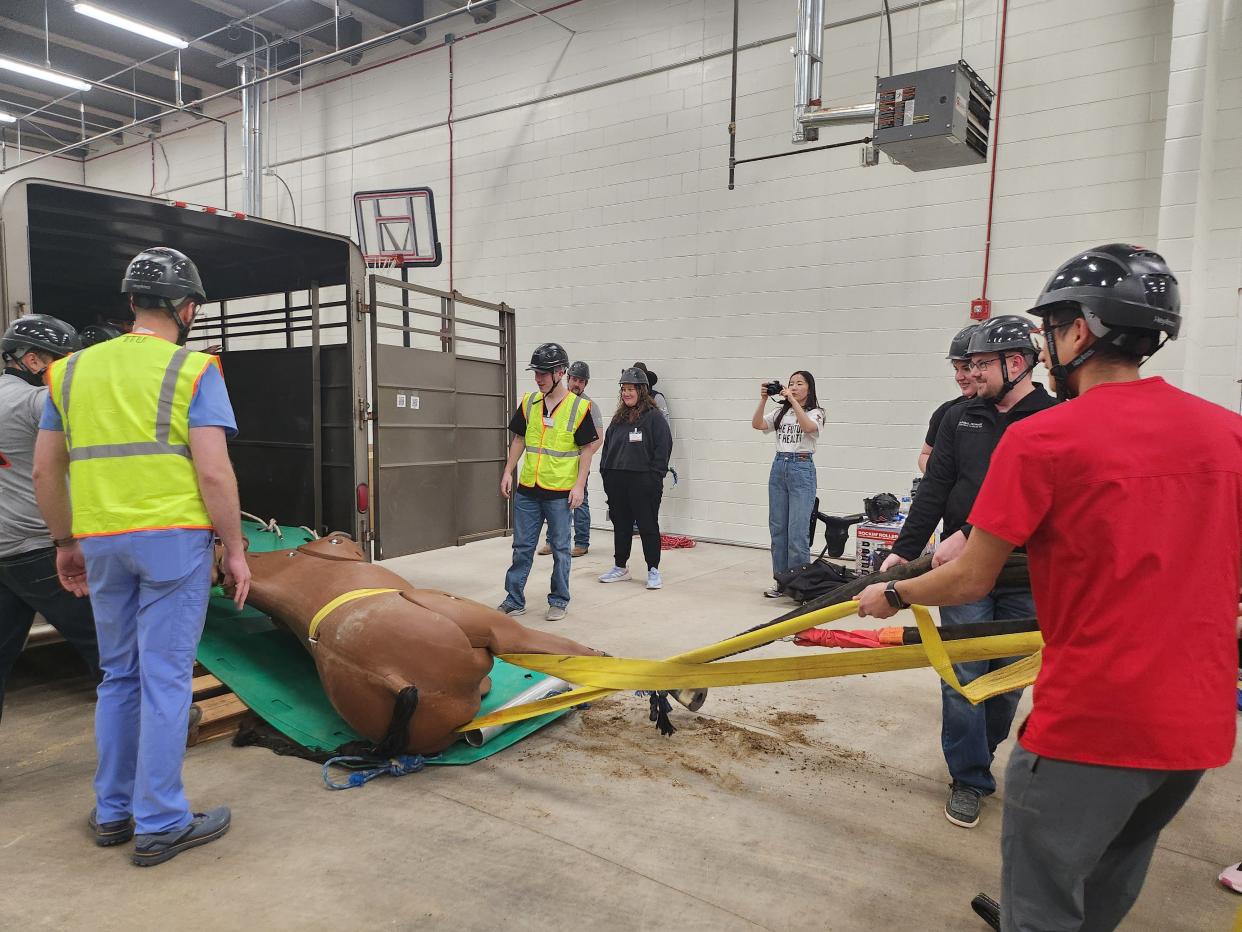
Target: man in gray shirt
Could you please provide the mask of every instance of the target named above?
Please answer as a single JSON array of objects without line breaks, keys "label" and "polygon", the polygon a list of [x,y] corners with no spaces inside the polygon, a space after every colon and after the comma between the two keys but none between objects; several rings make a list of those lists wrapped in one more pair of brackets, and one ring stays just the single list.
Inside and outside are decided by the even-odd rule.
[{"label": "man in gray shirt", "polygon": [[79,652],[96,678],[99,674],[98,649],[90,600],[73,596],[61,586],[57,575],[54,543],[36,505],[32,479],[34,446],[48,391],[43,385],[43,372],[54,360],[78,349],[78,336],[71,325],[47,315],[29,315],[11,324],[0,341],[3,372],[0,376],[0,711],[2,715],[5,683],[25,643],[36,612],[41,613]]},{"label": "man in gray shirt", "polygon": [[[591,526],[590,521],[590,511],[587,496],[589,491],[584,487],[582,504],[572,512],[573,520],[573,546],[571,550],[571,557],[583,556],[588,552]],[[575,361],[566,370],[566,386],[569,392],[591,401],[584,393],[590,378],[589,365],[583,361]],[[603,416],[598,405],[592,402],[590,411],[597,434],[601,439],[604,434]],[[550,555],[552,551],[549,537],[538,551],[539,555]]]}]

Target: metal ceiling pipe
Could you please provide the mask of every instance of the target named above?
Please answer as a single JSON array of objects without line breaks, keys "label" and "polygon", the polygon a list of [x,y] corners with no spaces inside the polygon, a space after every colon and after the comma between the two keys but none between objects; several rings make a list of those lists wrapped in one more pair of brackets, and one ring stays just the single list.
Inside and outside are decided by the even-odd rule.
[{"label": "metal ceiling pipe", "polygon": [[874,102],[867,103],[849,106],[828,108],[812,107],[805,108],[798,118],[801,125],[808,128],[816,128],[829,125],[856,124],[874,124],[875,106]]},{"label": "metal ceiling pipe", "polygon": [[[304,62],[270,71],[265,74],[243,82],[237,87],[205,96],[184,106],[174,107],[141,119],[136,119],[121,127],[83,140],[79,143],[67,145],[29,160],[21,160],[19,144],[19,164],[27,164],[45,157],[58,155],[104,139],[116,132],[125,131],[180,112],[199,110],[207,104],[259,84],[300,73],[308,69],[367,51],[393,41],[413,32],[463,13],[485,6],[496,0],[468,0],[465,4],[393,31],[317,57]],[[20,135],[20,120],[17,126]]]},{"label": "metal ceiling pipe", "polygon": [[813,103],[818,104],[820,96],[824,23],[824,0],[798,0],[798,18],[795,39],[794,58],[795,62],[793,144],[818,140],[818,128],[801,122],[802,113]]},{"label": "metal ceiling pipe", "polygon": [[262,192],[262,136],[263,132],[261,107],[262,85],[256,84],[254,80],[257,69],[255,60],[240,61],[241,107],[243,161],[242,177],[243,189],[243,212],[250,216],[262,216],[263,201]]}]

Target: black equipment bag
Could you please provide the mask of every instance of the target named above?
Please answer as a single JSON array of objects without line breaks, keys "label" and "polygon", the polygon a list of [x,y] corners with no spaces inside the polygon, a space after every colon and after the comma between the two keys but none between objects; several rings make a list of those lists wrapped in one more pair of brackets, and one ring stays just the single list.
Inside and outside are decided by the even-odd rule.
[{"label": "black equipment bag", "polygon": [[802,603],[817,598],[857,578],[857,574],[853,571],[837,564],[822,560],[817,561],[797,567],[777,575],[776,579],[786,595],[790,596],[795,602]]}]

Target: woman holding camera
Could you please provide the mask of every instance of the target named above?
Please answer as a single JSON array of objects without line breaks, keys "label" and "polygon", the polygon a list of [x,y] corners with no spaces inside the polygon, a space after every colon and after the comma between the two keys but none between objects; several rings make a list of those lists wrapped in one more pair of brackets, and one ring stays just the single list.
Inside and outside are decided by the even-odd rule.
[{"label": "woman holding camera", "polygon": [[648,569],[647,589],[661,589],[662,583],[659,568],[661,547],[658,512],[672,448],[672,440],[667,420],[657,408],[651,394],[647,375],[642,369],[631,367],[623,371],[620,378],[620,402],[605,435],[600,468],[614,532],[614,567],[598,578],[604,584],[632,579],[626,566],[632,549],[633,527],[637,524]]},{"label": "woman holding camera", "polygon": [[[801,369],[790,376],[787,387],[776,381],[761,384],[759,403],[752,418],[752,427],[765,433],[776,433],[776,452],[769,477],[769,523],[774,578],[787,571],[809,562],[810,522],[816,494],[816,477],[813,454],[824,420],[824,412],[818,405],[814,378],[810,372]],[[762,593],[769,598],[779,598],[783,593],[779,581]],[[778,406],[765,412],[769,399],[779,399]]]}]

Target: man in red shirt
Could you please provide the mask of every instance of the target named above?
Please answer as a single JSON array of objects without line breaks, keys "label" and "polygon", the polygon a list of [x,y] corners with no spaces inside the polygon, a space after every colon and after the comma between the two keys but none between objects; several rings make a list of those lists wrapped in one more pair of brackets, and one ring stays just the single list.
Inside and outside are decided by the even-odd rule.
[{"label": "man in red shirt", "polygon": [[889,616],[908,604],[958,604],[990,590],[1007,556],[1017,546],[1026,545],[1037,612],[1046,643],[1031,710],[1006,772],[1000,928],[1012,932],[1116,928],[1140,892],[1160,832],[1190,796],[1205,770],[1229,762],[1235,734],[1236,616],[1242,548],[1242,417],[1153,378],[1140,378],[1139,365],[1180,329],[1178,283],[1159,254],[1117,243],[1078,254],[1055,273],[1031,313],[1043,319],[1046,343],[1042,357],[1066,402],[1012,426],[999,445],[969,519],[974,529],[962,557],[919,578],[869,587],[860,597],[859,615]]}]

